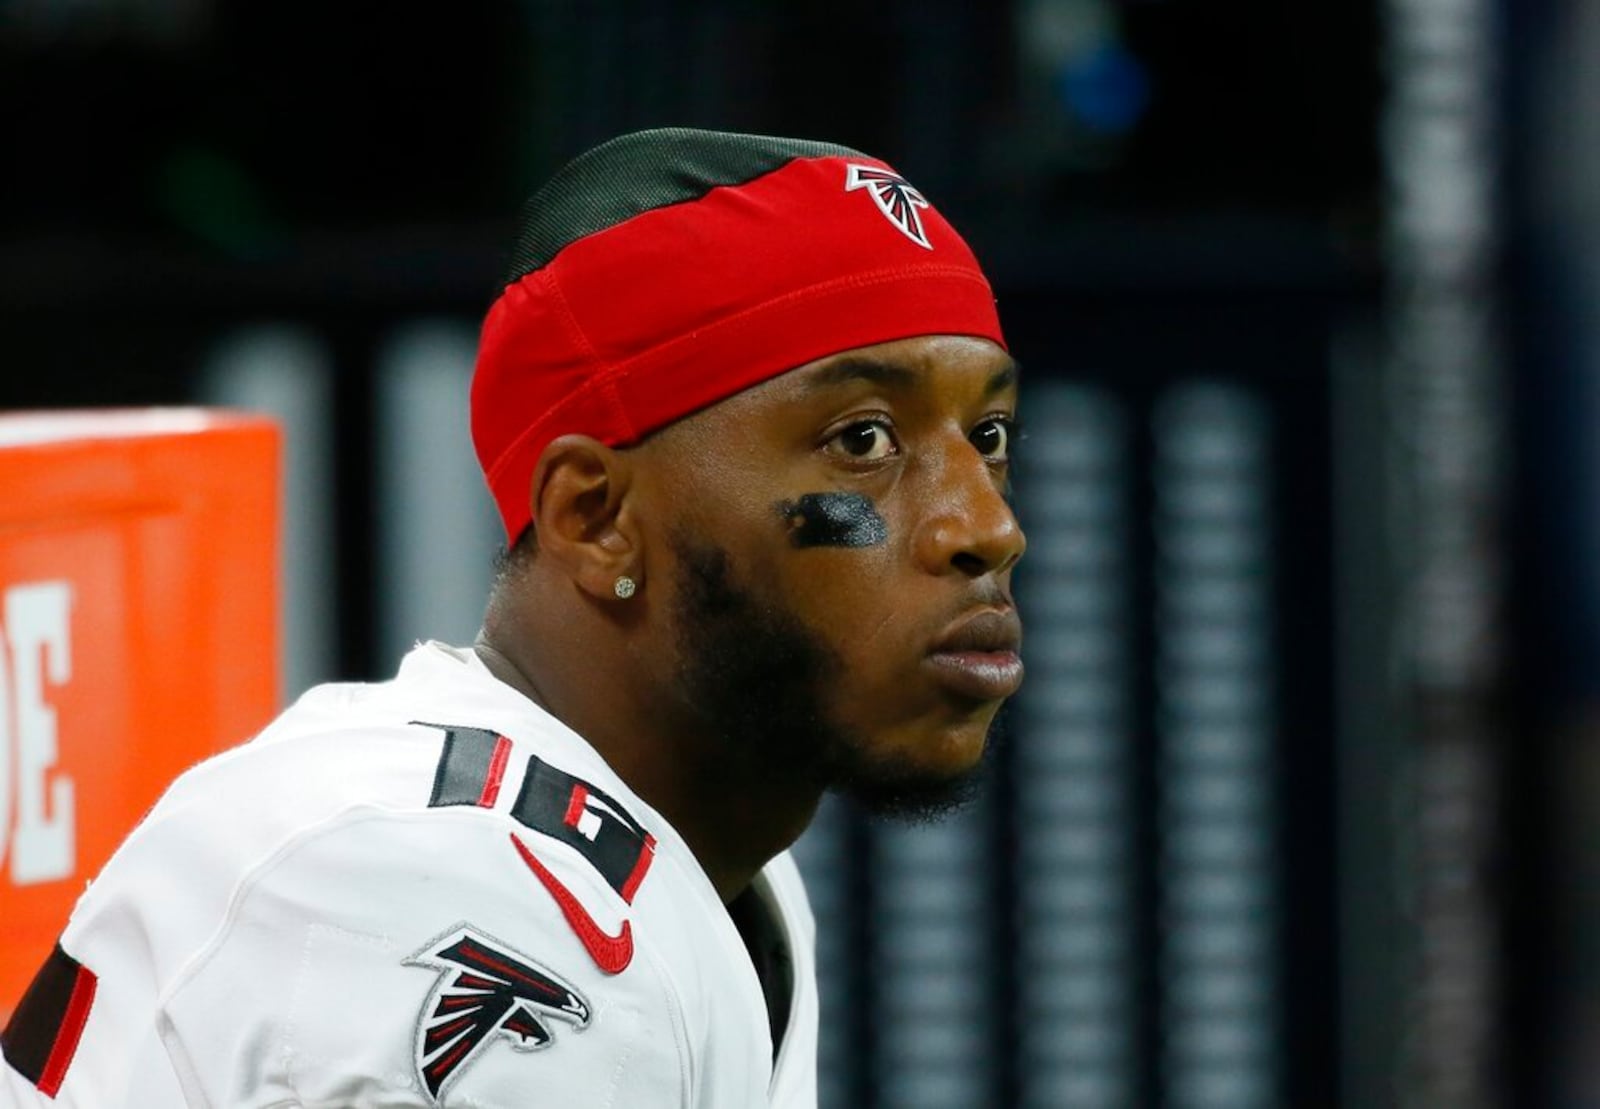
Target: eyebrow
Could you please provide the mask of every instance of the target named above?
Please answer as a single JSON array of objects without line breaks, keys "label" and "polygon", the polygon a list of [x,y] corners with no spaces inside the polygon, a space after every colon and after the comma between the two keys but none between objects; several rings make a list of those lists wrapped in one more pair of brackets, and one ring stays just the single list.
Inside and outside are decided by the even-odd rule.
[{"label": "eyebrow", "polygon": [[[863,357],[849,357],[831,363],[813,372],[805,384],[806,391],[811,393],[820,392],[833,387],[863,381],[892,389],[908,389],[917,382],[919,375],[916,371],[901,365]],[[1019,364],[1009,357],[1006,365],[991,375],[983,390],[983,397],[988,398],[1014,385],[1018,380]]]},{"label": "eyebrow", "polygon": [[988,398],[1016,384],[1019,378],[1020,370],[1020,365],[1015,359],[1008,359],[1008,364],[992,375],[984,388],[984,397]]}]

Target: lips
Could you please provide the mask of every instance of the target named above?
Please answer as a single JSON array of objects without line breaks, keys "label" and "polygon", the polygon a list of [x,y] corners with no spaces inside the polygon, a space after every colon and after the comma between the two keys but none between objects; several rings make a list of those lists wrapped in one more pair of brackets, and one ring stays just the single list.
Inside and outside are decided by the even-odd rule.
[{"label": "lips", "polygon": [[955,694],[977,700],[999,700],[1014,694],[1022,683],[1024,668],[1018,652],[1021,640],[1021,622],[1014,610],[985,609],[962,619],[934,642],[925,660],[936,681]]}]

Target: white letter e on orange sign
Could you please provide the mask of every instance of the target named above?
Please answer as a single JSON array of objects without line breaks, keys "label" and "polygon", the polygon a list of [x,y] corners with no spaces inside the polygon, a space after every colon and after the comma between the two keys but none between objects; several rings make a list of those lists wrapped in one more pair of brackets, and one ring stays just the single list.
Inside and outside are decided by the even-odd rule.
[{"label": "white letter e on orange sign", "polygon": [[[0,655],[0,856],[4,856],[6,835],[12,826],[8,804],[15,795],[15,826],[10,855],[11,879],[17,886],[67,878],[74,870],[74,788],[71,780],[58,774],[51,783],[46,804],[46,776],[58,761],[57,716],[45,697],[45,682],[59,686],[70,679],[70,586],[62,580],[15,586],[5,591],[3,638],[9,647],[9,668]],[[7,781],[10,769],[15,769],[15,782]]]}]

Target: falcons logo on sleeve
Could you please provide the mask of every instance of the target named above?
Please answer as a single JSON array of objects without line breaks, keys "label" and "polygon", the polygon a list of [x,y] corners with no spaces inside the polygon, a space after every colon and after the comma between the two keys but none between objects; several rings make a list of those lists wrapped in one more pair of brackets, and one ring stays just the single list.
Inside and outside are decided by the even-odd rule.
[{"label": "falcons logo on sleeve", "polygon": [[422,1009],[417,1029],[415,1058],[418,1072],[434,1104],[438,1105],[442,1090],[499,1032],[516,1051],[533,1051],[549,1044],[553,1036],[541,1017],[556,1017],[582,1030],[590,1020],[590,1006],[568,983],[463,923],[404,962],[442,972]]},{"label": "falcons logo on sleeve", "polygon": [[925,197],[904,178],[881,168],[858,164],[849,164],[845,192],[866,189],[882,213],[896,228],[921,247],[932,250],[932,245],[926,235],[918,209],[930,207]]}]

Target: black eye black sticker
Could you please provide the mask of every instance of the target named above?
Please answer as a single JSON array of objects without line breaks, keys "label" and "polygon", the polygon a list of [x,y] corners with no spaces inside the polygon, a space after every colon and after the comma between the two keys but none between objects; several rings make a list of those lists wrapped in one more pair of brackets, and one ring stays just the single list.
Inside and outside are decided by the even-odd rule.
[{"label": "black eye black sticker", "polygon": [[824,546],[857,548],[881,545],[887,541],[887,526],[870,499],[860,493],[830,492],[802,495],[798,500],[780,502],[776,507],[779,515],[787,521],[792,545],[800,549]]}]

